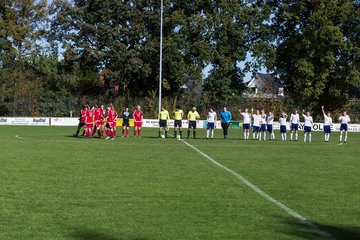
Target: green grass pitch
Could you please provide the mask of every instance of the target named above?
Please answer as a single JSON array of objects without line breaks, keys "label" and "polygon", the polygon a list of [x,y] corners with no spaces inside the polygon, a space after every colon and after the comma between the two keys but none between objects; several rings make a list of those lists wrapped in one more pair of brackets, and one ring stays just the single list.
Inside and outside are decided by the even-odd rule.
[{"label": "green grass pitch", "polygon": [[[181,141],[174,139],[157,139],[157,129],[143,129],[142,138],[117,138],[113,141],[70,137],[76,127],[44,127],[0,126],[0,240],[55,239],[96,240],[219,239],[323,239],[314,228],[304,225],[286,212],[245,185],[233,175],[214,164]],[[295,211],[336,239],[360,239],[360,133],[349,133],[348,143],[339,145],[337,133],[333,133],[329,143],[322,142],[322,133],[313,133],[313,143],[303,143],[301,133],[299,142],[280,142],[280,133],[276,133],[277,141],[243,141],[240,129],[230,129],[230,139],[224,141],[220,130],[215,131],[215,140],[204,140],[205,130],[198,130],[199,139],[186,141],[224,166],[239,174],[273,198]]]}]

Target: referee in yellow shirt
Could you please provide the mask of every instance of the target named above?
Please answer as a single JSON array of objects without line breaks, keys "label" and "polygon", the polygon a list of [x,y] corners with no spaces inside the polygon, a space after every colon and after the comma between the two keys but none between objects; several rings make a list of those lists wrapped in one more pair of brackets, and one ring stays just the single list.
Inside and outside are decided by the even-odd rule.
[{"label": "referee in yellow shirt", "polygon": [[159,123],[159,133],[158,137],[160,138],[161,136],[161,132],[163,132],[165,133],[164,137],[167,138],[167,134],[168,128],[167,129],[168,124],[168,120],[170,120],[169,114],[167,110],[163,107],[162,108],[161,112],[160,110]]},{"label": "referee in yellow shirt", "polygon": [[182,136],[182,121],[184,113],[180,106],[178,105],[177,104],[176,109],[173,113],[174,119],[174,138],[178,137],[177,136],[178,133],[179,135],[181,140]]},{"label": "referee in yellow shirt", "polygon": [[200,116],[196,110],[196,107],[193,107],[191,111],[190,110],[187,116],[187,118],[189,123],[188,128],[187,139],[191,138],[190,137],[190,130],[192,127],[193,131],[193,138],[196,139],[196,122],[200,117]]}]

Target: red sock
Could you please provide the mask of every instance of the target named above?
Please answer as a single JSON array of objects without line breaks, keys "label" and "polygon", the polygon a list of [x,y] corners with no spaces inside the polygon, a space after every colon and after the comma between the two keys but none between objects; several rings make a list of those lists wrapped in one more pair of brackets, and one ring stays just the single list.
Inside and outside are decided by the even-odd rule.
[{"label": "red sock", "polygon": [[126,136],[130,135],[129,134],[129,129],[127,129],[126,132]]},{"label": "red sock", "polygon": [[106,132],[107,136],[110,136],[108,137],[112,136],[109,134],[111,134],[109,129],[107,129]]},{"label": "red sock", "polygon": [[136,136],[136,130],[134,128],[134,136]]},{"label": "red sock", "polygon": [[97,133],[100,138],[101,138],[101,131],[99,130],[98,129]]},{"label": "red sock", "polygon": [[124,129],[122,129],[122,136],[124,136]]},{"label": "red sock", "polygon": [[112,133],[111,137],[114,138],[115,136],[115,131],[113,131],[115,130],[111,131],[111,135]]},{"label": "red sock", "polygon": [[141,129],[139,127],[138,132],[138,136],[142,135],[141,134]]}]

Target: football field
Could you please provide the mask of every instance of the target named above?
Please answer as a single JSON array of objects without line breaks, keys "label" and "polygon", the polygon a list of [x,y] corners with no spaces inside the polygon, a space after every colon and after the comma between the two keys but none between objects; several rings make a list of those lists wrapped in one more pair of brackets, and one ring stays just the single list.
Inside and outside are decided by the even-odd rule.
[{"label": "football field", "polygon": [[240,129],[229,129],[229,140],[222,139],[222,131],[216,130],[214,140],[205,140],[205,130],[198,130],[198,139],[182,140],[157,138],[157,129],[143,129],[141,138],[117,138],[113,141],[72,137],[76,127],[49,127],[1,126],[0,150],[0,240],[54,239],[95,240],[219,239],[360,239],[360,133],[349,133],[348,143],[342,144],[338,142],[338,133],[333,133],[329,143],[324,143],[322,133],[313,133],[313,142],[304,144],[302,131],[297,142],[280,142],[280,134],[276,132],[277,141],[244,141]]}]

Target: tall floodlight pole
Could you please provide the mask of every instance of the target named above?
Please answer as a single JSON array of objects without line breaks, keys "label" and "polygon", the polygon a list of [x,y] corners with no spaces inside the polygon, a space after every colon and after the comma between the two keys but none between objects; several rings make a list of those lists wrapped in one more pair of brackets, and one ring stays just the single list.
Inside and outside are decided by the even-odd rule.
[{"label": "tall floodlight pole", "polygon": [[159,94],[158,111],[158,117],[160,117],[161,106],[162,94],[162,46],[163,28],[163,0],[161,0],[160,18],[160,52],[159,69]]}]

